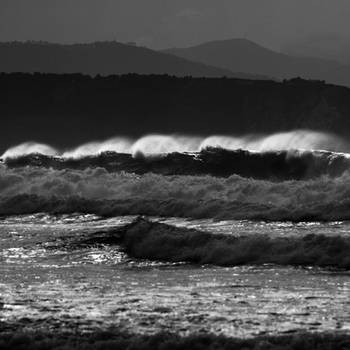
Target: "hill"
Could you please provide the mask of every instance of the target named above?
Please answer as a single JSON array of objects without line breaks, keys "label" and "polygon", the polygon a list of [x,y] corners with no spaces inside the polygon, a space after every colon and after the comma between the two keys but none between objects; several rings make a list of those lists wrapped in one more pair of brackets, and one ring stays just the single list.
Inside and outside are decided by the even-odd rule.
[{"label": "hill", "polygon": [[22,74],[0,74],[0,104],[1,126],[0,152],[13,145],[30,140],[47,143],[59,147],[72,147],[88,141],[103,139],[115,136],[126,136],[137,137],[150,133],[203,135],[239,135],[255,133],[268,133],[298,129],[310,129],[332,132],[350,138],[350,89],[320,82],[297,79],[283,82],[246,80],[222,78],[179,78],[167,76],[150,75],[146,76],[134,75],[99,77],[93,78],[85,75]]},{"label": "hill", "polygon": [[316,57],[328,60],[336,61],[342,64],[346,65],[350,65],[350,38],[346,36],[342,37],[343,36],[329,34],[324,36],[308,37],[290,42],[285,43],[281,48],[281,51],[289,55],[295,56],[308,57]]},{"label": "hill", "polygon": [[339,63],[322,59],[305,57],[296,57],[274,51],[266,48],[246,39],[233,39],[231,40],[214,41],[187,48],[176,48],[165,50],[164,52],[175,55],[182,58],[231,70],[251,74],[258,74],[277,78],[278,79],[288,79],[298,77],[309,79],[324,80],[330,83],[341,85],[350,86],[350,65],[343,65]]},{"label": "hill", "polygon": [[90,44],[80,44],[68,45],[52,44],[44,42],[28,42],[24,43],[16,42],[10,43],[0,43],[0,72],[20,72],[31,73],[35,72],[63,74],[64,73],[79,73],[93,75],[104,75],[133,73],[144,74],[167,74],[177,76],[213,77],[232,76],[242,78],[253,79],[258,77],[247,74],[233,73],[229,70],[210,66],[205,64],[192,62],[169,54],[157,52],[146,48],[114,42],[98,42]]}]

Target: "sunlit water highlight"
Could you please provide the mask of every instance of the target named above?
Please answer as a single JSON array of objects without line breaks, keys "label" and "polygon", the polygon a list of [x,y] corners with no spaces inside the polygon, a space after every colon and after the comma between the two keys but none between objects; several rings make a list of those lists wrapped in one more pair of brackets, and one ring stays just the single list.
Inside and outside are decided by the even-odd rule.
[{"label": "sunlit water highlight", "polygon": [[[118,246],[105,245],[89,247],[75,247],[74,242],[95,233],[120,227],[131,222],[136,217],[120,217],[105,219],[92,215],[77,215],[51,216],[39,214],[28,216],[17,216],[3,219],[0,223],[0,282],[1,306],[0,320],[11,326],[50,330],[79,330],[88,331],[114,326],[134,332],[153,333],[163,330],[184,334],[203,331],[243,337],[264,333],[281,333],[299,330],[322,331],[350,331],[350,276],[348,272],[324,270],[317,268],[299,268],[268,266],[254,266],[223,268],[211,266],[196,266],[183,263],[175,264],[130,259]],[[274,236],[302,235],[311,233],[333,235],[349,235],[350,224],[345,222],[325,223],[270,223],[243,221],[225,221],[151,218],[151,219],[182,227],[190,227],[214,233],[245,235],[265,233]]]}]

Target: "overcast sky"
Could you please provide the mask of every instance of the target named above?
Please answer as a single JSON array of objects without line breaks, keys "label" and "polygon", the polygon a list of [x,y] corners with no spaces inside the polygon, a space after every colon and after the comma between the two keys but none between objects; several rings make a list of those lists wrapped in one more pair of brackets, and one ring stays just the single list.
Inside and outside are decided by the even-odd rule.
[{"label": "overcast sky", "polygon": [[134,41],[141,45],[156,48],[162,48],[178,46],[188,46],[210,40],[245,37],[275,49],[295,41],[310,39],[321,40],[330,36],[336,38],[350,35],[350,0],[0,0],[0,41],[27,40],[40,40],[69,43],[74,42],[88,42],[101,40]]}]

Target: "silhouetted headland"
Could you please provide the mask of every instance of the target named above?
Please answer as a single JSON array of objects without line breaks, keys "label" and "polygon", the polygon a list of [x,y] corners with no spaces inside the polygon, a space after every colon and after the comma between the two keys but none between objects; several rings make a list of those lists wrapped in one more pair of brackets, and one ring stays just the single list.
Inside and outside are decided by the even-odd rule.
[{"label": "silhouetted headland", "polygon": [[330,132],[346,137],[350,135],[350,89],[326,84],[320,81],[309,81],[297,79],[282,82],[245,80],[222,78],[180,78],[164,75],[128,75],[122,76],[92,77],[79,74],[62,75],[46,74],[4,74],[0,75],[0,112],[2,119],[2,137],[0,141],[0,148],[3,152],[10,146],[26,141],[46,142],[58,147],[72,147],[88,141],[103,139],[117,135],[137,137],[150,133],[205,135],[242,135],[257,133],[268,133],[300,129],[310,129]]}]

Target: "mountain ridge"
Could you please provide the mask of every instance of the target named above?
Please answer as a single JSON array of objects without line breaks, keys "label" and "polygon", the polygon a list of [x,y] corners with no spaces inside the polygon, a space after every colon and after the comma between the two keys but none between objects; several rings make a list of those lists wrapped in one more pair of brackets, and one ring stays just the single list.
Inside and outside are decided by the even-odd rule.
[{"label": "mountain ridge", "polygon": [[225,40],[216,40],[185,48],[174,48],[163,50],[162,51],[179,57],[198,62],[212,65],[230,70],[234,69],[238,71],[250,74],[256,74],[274,77],[277,79],[289,79],[297,77],[301,77],[307,79],[324,80],[330,83],[341,85],[350,86],[350,65],[346,65],[333,61],[310,57],[304,57],[292,56],[272,50],[247,39],[229,39]]},{"label": "mountain ridge", "polygon": [[118,75],[131,73],[142,74],[167,74],[176,76],[213,77],[220,77],[224,76],[251,79],[259,79],[264,77],[236,72],[235,74],[229,70],[186,60],[169,54],[156,51],[143,47],[111,41],[107,42],[98,42],[82,44],[60,44],[44,42],[28,41],[30,42],[0,42],[0,71],[6,73],[12,73],[16,72],[31,73],[35,72],[60,74],[79,73],[93,75]]}]

